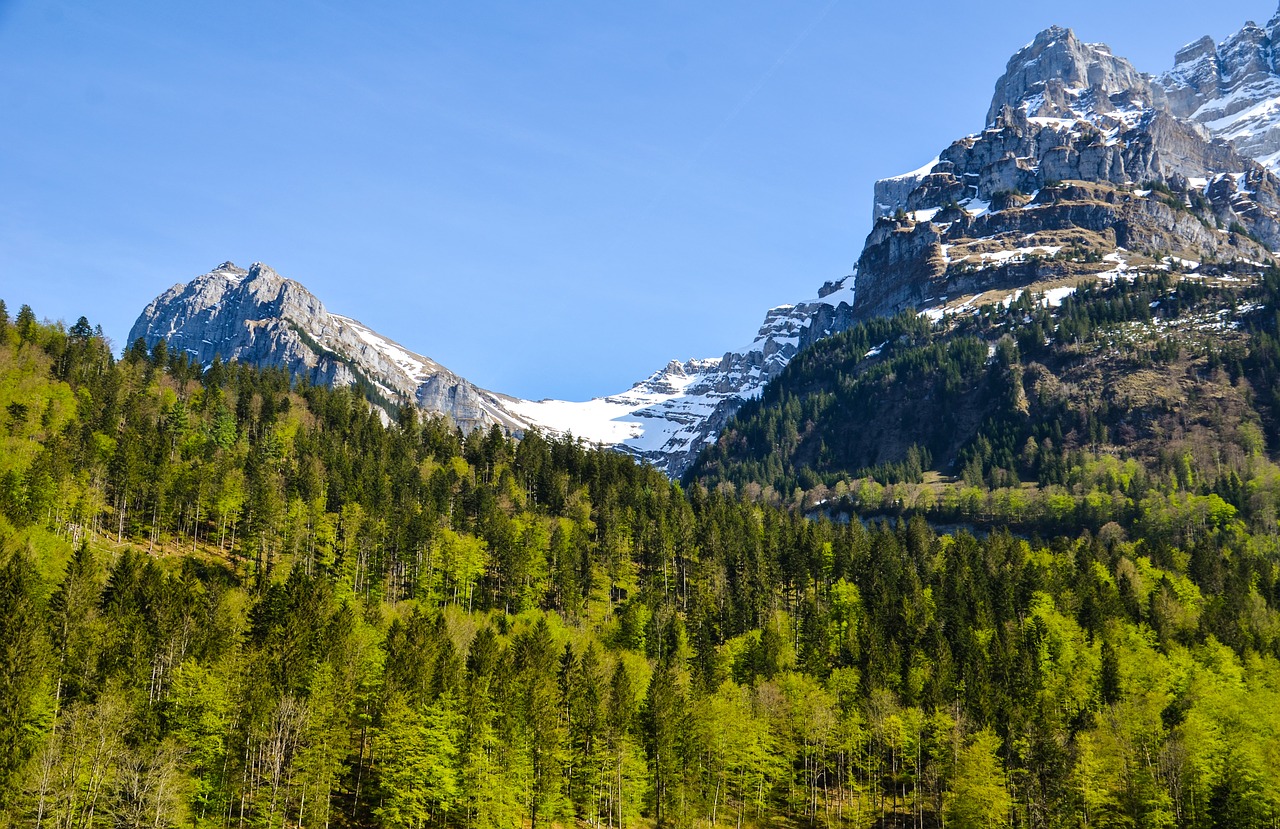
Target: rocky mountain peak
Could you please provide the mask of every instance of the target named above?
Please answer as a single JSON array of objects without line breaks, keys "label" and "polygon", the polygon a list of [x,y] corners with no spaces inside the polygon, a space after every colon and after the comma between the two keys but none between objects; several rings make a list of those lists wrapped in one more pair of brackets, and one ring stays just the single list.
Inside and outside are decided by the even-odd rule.
[{"label": "rocky mountain peak", "polygon": [[163,339],[201,364],[208,364],[216,357],[283,369],[314,382],[341,386],[358,385],[389,414],[400,404],[415,403],[424,409],[445,414],[466,430],[497,425],[518,432],[529,425],[503,408],[505,398],[477,387],[432,361],[378,334],[356,320],[330,313],[318,298],[298,282],[285,278],[264,263],[254,263],[247,271],[227,261],[210,272],[162,293],[141,313],[130,334],[130,341],[141,338],[150,346]]},{"label": "rocky mountain peak", "polygon": [[250,267],[244,281],[245,288],[251,291],[259,298],[276,298],[289,291],[300,295],[304,294],[310,296],[308,291],[299,283],[285,278],[263,263],[254,262]]},{"label": "rocky mountain peak", "polygon": [[1252,21],[1248,21],[1241,29],[1223,42],[1219,64],[1223,70],[1221,82],[1229,86],[1235,87],[1264,79],[1273,73],[1272,32],[1264,29]]},{"label": "rocky mountain peak", "polygon": [[[1280,180],[1256,163],[1261,152],[1273,151],[1280,160],[1280,78],[1272,68],[1275,56],[1270,32],[1252,24],[1218,45],[1204,38],[1179,50],[1180,68],[1154,81],[1103,45],[1083,43],[1070,29],[1056,26],[1043,31],[1012,57],[996,85],[985,131],[953,142],[929,166],[876,183],[874,225],[859,261],[855,315],[858,319],[945,304],[949,298],[1005,288],[1019,289],[1050,276],[1067,280],[1080,269],[1069,259],[1045,268],[1042,259],[1093,245],[1087,258],[1105,257],[1139,243],[1149,253],[1229,262],[1243,257],[1261,261],[1280,245]],[[1229,231],[1241,227],[1266,249],[1259,250]]]},{"label": "rocky mountain peak", "polygon": [[1213,136],[1231,142],[1238,151],[1275,171],[1280,171],[1280,63],[1276,48],[1280,41],[1280,13],[1279,9],[1264,27],[1248,20],[1242,28],[1219,43],[1206,36],[1185,46],[1176,52],[1174,68],[1160,76],[1156,82],[1164,91],[1171,114],[1203,124]]},{"label": "rocky mountain peak", "polygon": [[1044,30],[1010,59],[1005,73],[997,82],[986,123],[993,126],[1007,107],[1017,110],[1025,106],[1027,117],[1085,117],[1091,113],[1106,114],[1118,108],[1149,107],[1162,95],[1152,87],[1149,77],[1138,71],[1128,60],[1114,56],[1107,45],[1083,43],[1070,28],[1053,26]]},{"label": "rocky mountain peak", "polygon": [[1217,57],[1216,44],[1212,37],[1207,35],[1184,46],[1175,53],[1175,65],[1187,64],[1206,58],[1216,61]]}]

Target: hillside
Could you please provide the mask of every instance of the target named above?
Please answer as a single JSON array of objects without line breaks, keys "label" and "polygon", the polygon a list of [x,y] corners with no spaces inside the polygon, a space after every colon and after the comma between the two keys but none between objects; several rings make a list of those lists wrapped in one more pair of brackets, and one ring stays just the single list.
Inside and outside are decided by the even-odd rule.
[{"label": "hillside", "polygon": [[[516,825],[715,826],[1026,826],[1141,825],[1265,827],[1280,813],[1275,735],[1280,732],[1280,620],[1275,537],[1228,517],[1190,525],[1174,540],[1081,532],[1034,544],[1007,534],[938,536],[919,520],[894,526],[814,521],[695,485],[686,491],[621,454],[531,435],[516,444],[495,429],[466,436],[407,407],[390,427],[353,392],[290,382],[285,373],[217,363],[202,371],[178,352],[132,349],[116,362],[90,324],[41,325],[27,307],[11,322],[0,303],[0,410],[5,413],[0,489],[0,820],[14,825],[488,827]],[[900,351],[953,350],[961,393],[994,377],[984,353],[905,317],[857,329],[839,340],[852,349],[887,334],[937,340]],[[1135,283],[1128,306],[1163,286]],[[1259,511],[1275,494],[1250,486]]]},{"label": "hillside", "polygon": [[[934,322],[926,315],[905,314],[868,323],[815,346],[796,359],[758,402],[746,406],[689,474],[703,484],[769,485],[774,502],[799,500],[808,505],[852,492],[851,503],[874,510],[886,505],[912,507],[946,516],[992,514],[991,496],[1014,499],[1021,506],[998,511],[1001,520],[1034,524],[1064,510],[1076,521],[1088,514],[1094,529],[1113,519],[1129,527],[1145,518],[1149,498],[1215,494],[1263,525],[1275,520],[1269,502],[1253,504],[1253,495],[1272,488],[1278,442],[1276,316],[1280,271],[1198,266],[1191,274],[1151,263],[1103,273],[1053,296],[1021,291]],[[904,485],[911,492],[884,499],[885,486]]]}]

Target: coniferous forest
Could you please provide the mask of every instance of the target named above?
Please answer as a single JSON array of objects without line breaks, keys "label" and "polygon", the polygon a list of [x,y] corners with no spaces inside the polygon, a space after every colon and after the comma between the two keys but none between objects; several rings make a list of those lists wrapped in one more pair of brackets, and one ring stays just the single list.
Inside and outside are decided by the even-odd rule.
[{"label": "coniferous forest", "polygon": [[1029,290],[939,326],[913,312],[865,321],[798,354],[759,399],[747,402],[687,475],[707,487],[729,487],[751,499],[801,509],[835,505],[864,514],[915,512],[939,520],[1063,535],[1116,523],[1154,542],[1184,545],[1206,525],[1222,526],[1237,520],[1269,533],[1276,522],[1280,468],[1266,449],[1280,443],[1280,270],[1271,267],[1261,278],[1183,279],[1168,273],[1106,283],[1082,283],[1055,309]]},{"label": "coniferous forest", "polygon": [[[163,346],[131,345],[120,358],[84,317],[70,327],[0,308],[0,823],[41,827],[609,827],[1275,827],[1280,819],[1280,559],[1263,432],[1254,437],[1247,505],[1157,532],[1137,514],[1100,523],[1069,510],[1044,535],[995,527],[941,533],[912,511],[882,521],[830,520],[726,486],[679,485],[622,454],[531,434],[516,442],[497,431],[465,435],[407,408],[388,419],[356,392],[318,387],[240,365],[198,366]],[[999,449],[968,455],[974,488],[1001,486]],[[1022,468],[1057,486],[1059,448],[1049,432],[1051,455],[1032,454]],[[1156,467],[1150,489],[1167,500],[1189,488]],[[960,394],[972,361],[961,343],[951,354]],[[1012,366],[1012,343],[994,367]]]}]

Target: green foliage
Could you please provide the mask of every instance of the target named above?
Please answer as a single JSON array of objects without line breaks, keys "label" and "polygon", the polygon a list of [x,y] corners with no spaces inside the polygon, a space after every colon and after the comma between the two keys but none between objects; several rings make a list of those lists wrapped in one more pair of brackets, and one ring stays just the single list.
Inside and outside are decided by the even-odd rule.
[{"label": "green foliage", "polygon": [[49,648],[42,623],[43,615],[42,588],[33,562],[23,553],[11,554],[0,569],[0,618],[5,619],[0,635],[0,808],[6,806],[15,787],[14,779],[37,744],[48,695],[52,689],[47,685]]},{"label": "green foliage", "polygon": [[984,730],[974,735],[960,751],[956,761],[951,791],[947,799],[946,814],[948,824],[959,829],[997,829],[1010,826],[1013,801],[1004,783],[1004,773],[997,755],[1001,740],[991,731]]},{"label": "green foliage", "polygon": [[397,698],[388,703],[383,725],[374,739],[375,756],[382,755],[376,767],[382,792],[381,805],[373,811],[385,826],[415,829],[443,821],[453,807],[460,791],[457,770],[457,724],[454,717],[441,706],[433,706],[423,713],[415,710],[403,700]]},{"label": "green foliage", "polygon": [[[1053,488],[1042,505],[1067,532],[1046,542],[1001,532],[938,534],[919,516],[892,524],[835,523],[693,483],[685,489],[621,455],[531,433],[518,443],[495,431],[468,435],[404,410],[388,428],[358,393],[317,388],[276,373],[217,363],[202,371],[177,354],[133,348],[116,362],[87,322],[68,333],[32,321],[26,340],[0,339],[0,394],[19,407],[2,461],[9,493],[0,511],[0,820],[19,826],[397,826],[894,826],[1268,825],[1280,811],[1275,735],[1280,732],[1280,579],[1274,535],[1250,530],[1280,481],[1266,465],[1267,418],[1231,438],[1255,471],[1215,482],[1193,452],[1170,452],[1160,470],[1117,459],[1081,462],[1079,474],[1125,494],[1137,512],[1088,532],[1115,503]],[[851,383],[931,382],[931,393],[990,397],[994,419],[1018,410],[1031,348],[1005,327],[991,342],[973,332],[949,339],[914,317],[877,322],[846,338]],[[902,499],[938,457],[926,433],[902,444],[900,480],[880,486],[880,503]],[[1012,487],[995,496],[981,489],[1005,443],[971,455],[980,509],[1030,510]],[[771,386],[766,400],[808,405]],[[1264,377],[1273,353],[1248,370]]]}]

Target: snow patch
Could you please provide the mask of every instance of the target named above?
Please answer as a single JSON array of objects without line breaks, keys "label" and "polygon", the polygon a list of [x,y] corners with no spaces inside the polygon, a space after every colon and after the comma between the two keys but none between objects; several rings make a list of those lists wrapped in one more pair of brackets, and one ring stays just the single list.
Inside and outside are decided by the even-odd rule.
[{"label": "snow patch", "polygon": [[1062,246],[1035,246],[984,253],[980,254],[980,258],[984,261],[1003,263],[1014,261],[1021,261],[1030,256],[1037,255],[1051,257],[1056,255],[1062,250]]},{"label": "snow patch", "polygon": [[1067,297],[1075,293],[1076,288],[1072,286],[1048,289],[1044,293],[1041,302],[1045,307],[1057,307],[1061,305]]},{"label": "snow patch", "polygon": [[887,181],[900,181],[919,180],[930,174],[932,170],[941,160],[939,155],[925,165],[913,171],[884,179]]}]

